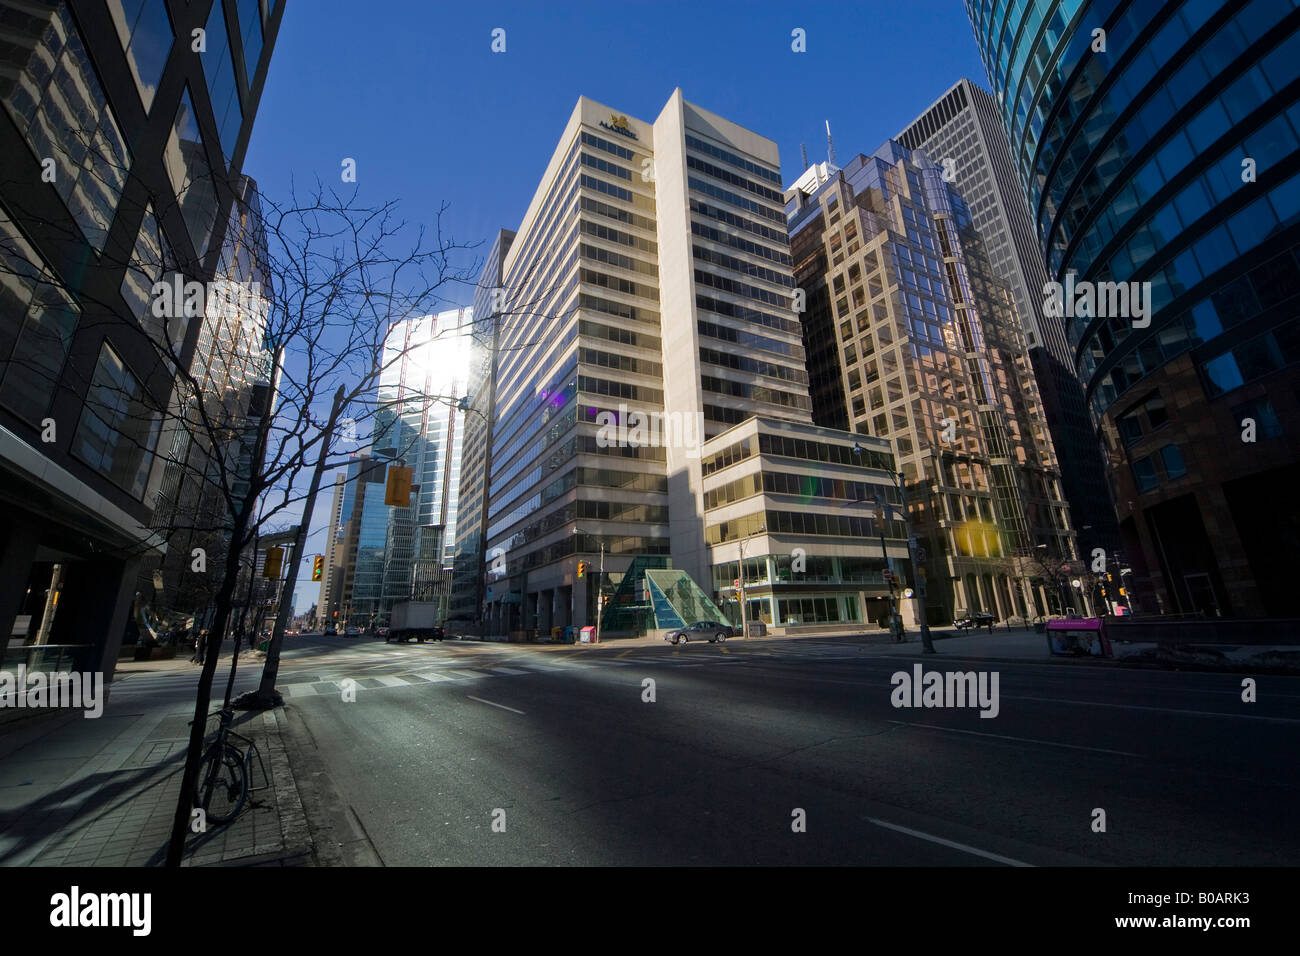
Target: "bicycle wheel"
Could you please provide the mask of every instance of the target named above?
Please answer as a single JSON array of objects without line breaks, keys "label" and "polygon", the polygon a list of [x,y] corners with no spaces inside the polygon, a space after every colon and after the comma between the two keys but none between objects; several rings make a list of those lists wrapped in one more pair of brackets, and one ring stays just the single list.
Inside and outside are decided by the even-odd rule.
[{"label": "bicycle wheel", "polygon": [[211,822],[224,823],[234,818],[241,810],[248,796],[248,782],[242,753],[230,744],[221,745],[213,744],[202,759],[196,784],[195,805],[203,809]]}]

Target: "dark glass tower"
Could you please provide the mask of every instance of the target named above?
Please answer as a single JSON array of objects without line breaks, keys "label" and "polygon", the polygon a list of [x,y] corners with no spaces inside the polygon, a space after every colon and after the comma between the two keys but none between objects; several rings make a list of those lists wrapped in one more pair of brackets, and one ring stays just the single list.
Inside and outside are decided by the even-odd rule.
[{"label": "dark glass tower", "polygon": [[1138,583],[1139,609],[1240,615],[1289,614],[1290,569],[1300,560],[1300,506],[1291,492],[1300,473],[1300,320],[1296,319],[1300,272],[1300,12],[1291,0],[1188,0],[1017,2],[966,0],[1030,208],[1050,280],[1065,283],[1135,283],[1149,292],[1149,312],[1109,308],[1064,317],[1066,339],[1094,421],[1104,440],[1107,470],[1122,532]]},{"label": "dark glass tower", "polygon": [[[233,202],[246,189],[240,171],[283,10],[281,0],[0,0],[0,297],[0,587],[0,631],[8,641],[72,646],[63,668],[112,670],[136,594],[138,569],[161,559],[165,543],[153,526],[155,509],[168,497],[166,418],[174,375],[157,351],[149,292],[167,268],[202,283],[231,274],[222,257]],[[190,368],[207,364],[201,322],[187,323],[181,357]]]}]

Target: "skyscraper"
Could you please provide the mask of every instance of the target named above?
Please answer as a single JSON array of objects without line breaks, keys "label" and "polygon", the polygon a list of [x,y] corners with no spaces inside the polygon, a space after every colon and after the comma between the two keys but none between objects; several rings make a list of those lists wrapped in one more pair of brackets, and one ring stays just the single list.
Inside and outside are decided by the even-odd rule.
[{"label": "skyscraper", "polygon": [[930,616],[946,624],[956,610],[989,610],[1003,619],[1081,606],[1052,583],[1039,587],[1035,605],[1027,603],[1032,566],[1040,545],[1062,561],[1078,558],[1060,487],[1060,476],[1028,357],[1025,337],[1009,288],[992,270],[983,239],[958,191],[943,180],[942,171],[891,140],[871,156],[858,155],[841,170],[824,163],[807,170],[786,194],[796,275],[808,301],[804,321],[812,381],[829,384],[814,391],[814,420],[889,440],[906,483],[913,527],[926,558]]},{"label": "skyscraper", "polygon": [[[463,473],[457,580],[468,582],[476,571],[487,627],[498,633],[587,622],[594,619],[599,566],[612,578],[672,565],[712,596],[742,555],[765,563],[807,531],[768,529],[761,510],[734,522],[712,512],[735,499],[707,495],[701,462],[716,437],[728,467],[742,460],[720,436],[756,417],[773,425],[735,438],[757,455],[759,433],[790,435],[813,426],[786,228],[778,153],[773,142],[686,101],[678,89],[652,124],[580,98],[516,233],[502,233],[489,258],[474,303],[476,356]],[[879,450],[873,445],[867,455],[876,481],[886,481]],[[797,459],[822,447],[801,438],[790,452]],[[879,553],[882,545],[840,542],[856,554]],[[743,477],[752,494],[763,489],[761,468]],[[840,505],[845,520],[870,506],[860,501]],[[880,558],[870,587],[883,588]],[[840,434],[834,441],[851,449],[854,437]],[[809,611],[833,613],[824,600]],[[468,617],[480,611],[458,605]]]},{"label": "skyscraper", "polygon": [[[0,495],[7,516],[0,534],[0,633],[32,639],[55,591],[62,594],[48,641],[85,647],[72,666],[111,670],[134,594],[141,558],[159,556],[163,541],[149,528],[165,465],[157,450],[173,378],[146,337],[151,324],[131,269],[148,260],[132,253],[158,242],[188,279],[212,280],[283,8],[277,0],[203,0],[186,4],[156,0],[66,0],[47,4],[0,0],[6,41],[0,54],[0,385]],[[187,325],[182,353],[188,361],[199,344],[200,323]],[[197,29],[206,37],[205,50],[196,55],[190,44]]]},{"label": "skyscraper", "polygon": [[1300,506],[1289,492],[1300,473],[1300,372],[1300,328],[1295,317],[1300,276],[1300,12],[1290,0],[1094,2],[1067,0],[1021,6],[966,0],[1033,219],[1049,279],[1073,290],[1106,290],[1106,307],[1077,309],[1063,299],[1067,345],[1092,416],[1105,442],[1108,474],[1126,547],[1143,591],[1155,598],[1142,609],[1239,615],[1290,614],[1291,569],[1300,559]]},{"label": "skyscraper", "polygon": [[422,541],[424,528],[440,528],[437,537],[454,543],[455,535],[464,414],[457,405],[467,393],[472,309],[465,308],[397,323],[389,334],[383,354],[372,454],[400,461],[413,469],[413,484],[419,485],[414,551],[441,568],[451,567],[455,546],[442,543],[432,549]]},{"label": "skyscraper", "polygon": [[1010,286],[1015,309],[1025,331],[1046,420],[1058,458],[1065,497],[1076,529],[1087,529],[1083,536],[1087,544],[1111,552],[1119,549],[1118,528],[1101,461],[1099,439],[1089,418],[1060,317],[1045,315],[1043,291],[1048,280],[1023,191],[1012,164],[1008,142],[992,95],[963,78],[928,108],[895,139],[911,150],[923,149],[960,192],[981,235],[993,270]]}]

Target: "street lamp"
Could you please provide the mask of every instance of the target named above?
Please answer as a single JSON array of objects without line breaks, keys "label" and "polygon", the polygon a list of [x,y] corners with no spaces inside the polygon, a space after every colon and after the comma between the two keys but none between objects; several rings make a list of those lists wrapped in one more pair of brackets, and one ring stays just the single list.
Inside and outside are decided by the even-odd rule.
[{"label": "street lamp", "polygon": [[[936,653],[932,641],[927,618],[926,594],[927,584],[924,573],[918,560],[916,539],[912,532],[909,516],[904,474],[900,471],[896,473],[889,473],[900,495],[901,507],[901,516],[907,538],[908,553],[916,579],[915,599],[917,603],[918,618],[924,654]],[[866,450],[856,442],[853,450],[855,455],[861,456]],[[881,531],[882,555],[888,563],[888,555],[883,553],[884,539],[882,527]],[[880,517],[883,521],[887,516],[887,508],[882,507]],[[892,582],[891,584],[891,604],[892,602]]]},{"label": "street lamp", "polygon": [[738,538],[739,558],[738,595],[740,607],[742,638],[748,638],[747,611],[745,593],[746,580],[745,563],[745,552],[748,541],[757,536],[766,532],[765,523],[749,535]]}]

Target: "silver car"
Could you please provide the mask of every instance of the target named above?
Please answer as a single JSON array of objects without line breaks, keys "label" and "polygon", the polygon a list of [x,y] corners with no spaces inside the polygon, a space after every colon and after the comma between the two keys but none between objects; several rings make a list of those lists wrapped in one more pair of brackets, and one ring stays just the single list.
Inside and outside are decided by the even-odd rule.
[{"label": "silver car", "polygon": [[725,641],[731,632],[731,626],[711,621],[699,621],[682,628],[668,631],[665,635],[665,639],[675,645],[680,643],[684,644],[692,640],[699,640],[706,639],[711,643]]}]

